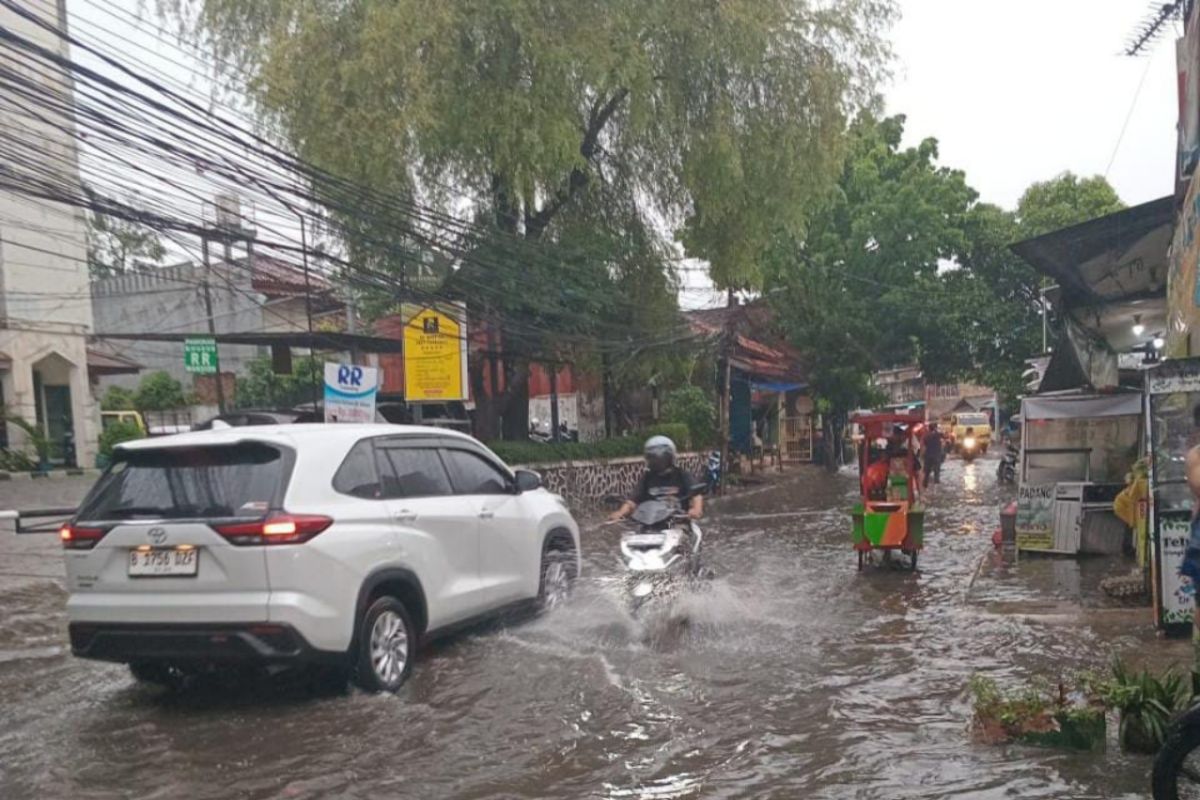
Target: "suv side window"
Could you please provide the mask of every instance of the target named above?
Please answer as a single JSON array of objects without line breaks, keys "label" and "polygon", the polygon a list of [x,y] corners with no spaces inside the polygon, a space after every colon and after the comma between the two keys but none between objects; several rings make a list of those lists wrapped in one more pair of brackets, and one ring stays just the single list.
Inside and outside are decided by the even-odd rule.
[{"label": "suv side window", "polygon": [[465,450],[453,449],[445,449],[443,453],[449,471],[452,478],[456,494],[465,495],[494,494],[506,494],[510,492],[511,478],[481,456]]},{"label": "suv side window", "polygon": [[372,441],[364,439],[355,444],[348,453],[333,479],[333,488],[338,492],[362,498],[377,499],[382,496],[380,481],[376,469]]},{"label": "suv side window", "polygon": [[385,446],[379,448],[379,466],[382,488],[382,496],[386,498],[412,498],[451,495],[453,490],[437,449],[430,447]]}]

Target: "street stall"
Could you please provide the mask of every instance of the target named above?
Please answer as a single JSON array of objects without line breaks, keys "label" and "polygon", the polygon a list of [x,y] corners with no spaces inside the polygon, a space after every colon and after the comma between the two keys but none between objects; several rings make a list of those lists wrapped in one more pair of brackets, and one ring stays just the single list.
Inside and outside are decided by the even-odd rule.
[{"label": "street stall", "polygon": [[863,437],[859,445],[859,468],[861,500],[851,511],[853,548],[857,553],[858,570],[862,570],[872,551],[883,551],[886,557],[896,550],[910,558],[911,568],[915,571],[923,541],[924,507],[920,499],[921,484],[916,456],[919,429],[924,423],[923,414],[869,413],[852,416],[851,421],[862,428]]},{"label": "street stall", "polygon": [[1125,477],[1140,454],[1143,406],[1141,392],[1088,393],[1070,392],[1026,397],[1022,402],[1022,440],[1016,525],[1016,543],[1018,551],[1066,554],[1121,554],[1128,534],[1124,524],[1113,512],[1113,500],[1125,487]]},{"label": "street stall", "polygon": [[1200,442],[1193,415],[1200,400],[1200,358],[1170,360],[1146,371],[1147,414],[1146,418],[1150,444],[1150,558],[1152,594],[1156,626],[1167,634],[1185,636],[1191,631],[1195,591],[1189,579],[1179,574],[1189,537],[1190,522],[1195,501],[1187,483],[1186,456],[1189,449]]}]

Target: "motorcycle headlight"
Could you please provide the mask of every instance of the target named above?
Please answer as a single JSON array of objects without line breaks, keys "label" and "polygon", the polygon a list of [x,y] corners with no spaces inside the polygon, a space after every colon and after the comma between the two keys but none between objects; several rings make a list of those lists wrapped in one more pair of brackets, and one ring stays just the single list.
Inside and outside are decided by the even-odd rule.
[{"label": "motorcycle headlight", "polygon": [[967,437],[964,441],[964,446],[968,449],[973,449],[976,445],[976,439],[972,437]]},{"label": "motorcycle headlight", "polygon": [[634,597],[641,598],[645,597],[651,594],[653,590],[653,584],[647,581],[645,581],[636,585],[633,589],[632,593]]}]

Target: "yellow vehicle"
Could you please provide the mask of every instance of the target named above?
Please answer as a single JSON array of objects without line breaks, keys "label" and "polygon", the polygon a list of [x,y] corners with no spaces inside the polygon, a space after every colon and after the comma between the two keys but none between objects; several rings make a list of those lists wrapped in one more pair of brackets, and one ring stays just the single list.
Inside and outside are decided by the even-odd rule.
[{"label": "yellow vehicle", "polygon": [[120,410],[118,411],[102,411],[101,415],[102,429],[106,429],[119,422],[131,422],[138,426],[144,437],[150,433],[146,422],[141,412],[134,410]]},{"label": "yellow vehicle", "polygon": [[969,435],[975,441],[971,449],[985,454],[990,446],[992,433],[989,416],[985,413],[981,412],[964,412],[951,415],[950,426],[951,448],[960,452]]}]

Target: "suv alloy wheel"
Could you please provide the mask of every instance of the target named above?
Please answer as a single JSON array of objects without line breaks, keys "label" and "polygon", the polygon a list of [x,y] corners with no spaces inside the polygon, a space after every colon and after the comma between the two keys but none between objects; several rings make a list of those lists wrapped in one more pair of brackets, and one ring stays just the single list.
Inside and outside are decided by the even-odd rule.
[{"label": "suv alloy wheel", "polygon": [[373,692],[397,692],[411,673],[417,645],[416,629],[405,606],[394,597],[384,596],[375,600],[363,616],[360,625],[356,658],[355,681],[362,689]]}]

